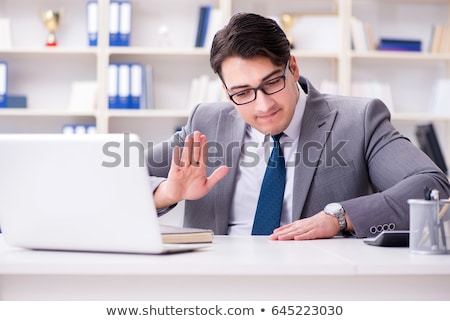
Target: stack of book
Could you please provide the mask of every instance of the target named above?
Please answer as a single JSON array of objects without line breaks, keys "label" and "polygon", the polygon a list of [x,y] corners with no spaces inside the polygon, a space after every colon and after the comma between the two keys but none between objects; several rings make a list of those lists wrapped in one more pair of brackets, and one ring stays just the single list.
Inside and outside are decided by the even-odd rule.
[{"label": "stack of book", "polygon": [[108,77],[109,81],[108,88],[108,107],[111,109],[149,109],[153,108],[153,90],[152,67],[148,66],[145,67],[138,63],[110,63],[108,70]]}]

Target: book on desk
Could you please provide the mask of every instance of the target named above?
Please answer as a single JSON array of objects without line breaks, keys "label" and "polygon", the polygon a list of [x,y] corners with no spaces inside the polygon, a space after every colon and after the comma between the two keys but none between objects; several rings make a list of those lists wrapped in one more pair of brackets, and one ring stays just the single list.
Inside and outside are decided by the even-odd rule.
[{"label": "book on desk", "polygon": [[169,244],[172,243],[180,244],[183,243],[211,243],[213,238],[213,231],[206,229],[194,228],[180,227],[160,224],[160,229],[162,237],[163,243]]}]

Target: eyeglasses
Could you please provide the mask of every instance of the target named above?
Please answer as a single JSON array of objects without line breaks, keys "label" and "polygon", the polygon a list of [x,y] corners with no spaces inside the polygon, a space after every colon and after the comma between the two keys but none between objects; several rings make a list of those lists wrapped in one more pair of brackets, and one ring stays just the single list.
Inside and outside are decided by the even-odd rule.
[{"label": "eyeglasses", "polygon": [[255,88],[250,88],[231,94],[227,91],[231,100],[237,105],[242,105],[247,104],[255,100],[257,96],[257,91],[260,90],[267,95],[271,95],[281,91],[285,88],[286,82],[286,74],[288,69],[289,61],[286,65],[283,75],[274,78],[261,83],[261,85]]}]

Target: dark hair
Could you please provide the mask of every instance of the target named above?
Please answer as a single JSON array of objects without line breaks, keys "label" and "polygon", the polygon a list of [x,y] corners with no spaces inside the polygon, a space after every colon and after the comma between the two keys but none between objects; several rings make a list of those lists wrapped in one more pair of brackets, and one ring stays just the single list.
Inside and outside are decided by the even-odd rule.
[{"label": "dark hair", "polygon": [[274,65],[279,66],[286,64],[290,57],[290,44],[285,34],[278,24],[274,20],[252,13],[238,13],[232,16],[228,24],[222,29],[218,31],[214,37],[210,53],[210,64],[214,72],[222,78],[221,67],[224,60],[230,57],[237,56],[245,59],[258,56],[267,57]]}]

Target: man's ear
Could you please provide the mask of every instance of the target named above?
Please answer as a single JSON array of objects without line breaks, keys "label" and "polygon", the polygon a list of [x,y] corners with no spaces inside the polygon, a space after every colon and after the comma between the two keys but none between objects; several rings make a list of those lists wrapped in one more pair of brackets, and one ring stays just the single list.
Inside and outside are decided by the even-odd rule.
[{"label": "man's ear", "polygon": [[295,56],[291,56],[290,59],[289,66],[289,70],[293,75],[296,78],[298,78],[300,74],[299,72],[299,68],[297,63],[296,58]]}]

